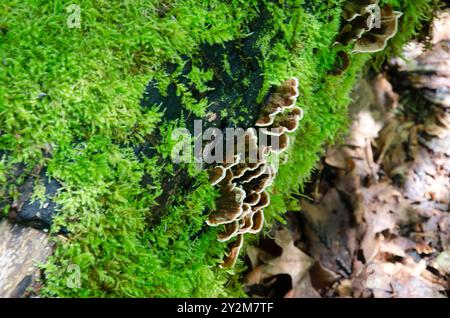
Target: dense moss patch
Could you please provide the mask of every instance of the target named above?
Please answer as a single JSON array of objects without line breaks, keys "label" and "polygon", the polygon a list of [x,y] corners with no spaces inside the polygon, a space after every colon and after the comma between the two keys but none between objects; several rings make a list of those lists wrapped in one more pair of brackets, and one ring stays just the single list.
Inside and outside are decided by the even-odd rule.
[{"label": "dense moss patch", "polygon": [[[253,105],[258,108],[271,88],[293,75],[299,79],[301,94],[297,102],[305,111],[305,117],[295,138],[295,142],[272,190],[272,204],[266,212],[268,223],[279,218],[290,206],[290,199],[309,175],[325,142],[333,142],[345,126],[348,95],[359,73],[371,57],[367,55],[351,55],[351,67],[341,76],[331,76],[338,51],[348,49],[332,45],[341,26],[342,1],[297,0],[277,1],[236,0],[93,1],[77,1],[81,11],[81,28],[68,28],[67,21],[70,13],[65,10],[73,1],[6,0],[0,4],[0,206],[6,213],[23,179],[36,166],[46,167],[47,175],[63,185],[54,198],[59,211],[53,221],[52,232],[56,234],[63,228],[71,235],[65,240],[55,234],[56,250],[46,266],[43,295],[98,297],[119,296],[165,297],[174,296],[242,296],[237,274],[242,268],[226,271],[218,268],[226,246],[216,241],[216,230],[204,226],[208,211],[213,208],[216,191],[208,183],[205,173],[194,169],[193,165],[173,165],[168,159],[173,144],[166,138],[175,127],[186,125],[178,115],[169,116],[151,93],[144,97],[144,91],[153,85],[161,96],[173,95],[186,113],[201,117],[207,114],[212,101],[220,101],[221,115],[227,123],[248,124],[250,114],[241,111]],[[390,43],[394,52],[413,35],[432,10],[433,2],[429,1],[383,0],[404,13],[400,35]],[[79,266],[81,277],[79,288],[67,288],[67,281],[73,274],[70,265]],[[189,181],[187,186],[168,192],[167,180],[181,176]],[[20,173],[11,176],[12,166],[21,165]],[[136,149],[152,148],[137,155]]]}]

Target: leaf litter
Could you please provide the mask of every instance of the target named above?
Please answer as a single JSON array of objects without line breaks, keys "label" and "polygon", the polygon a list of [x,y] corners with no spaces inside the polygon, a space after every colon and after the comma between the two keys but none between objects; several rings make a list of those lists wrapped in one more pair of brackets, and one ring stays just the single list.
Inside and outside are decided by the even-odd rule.
[{"label": "leaf litter", "polygon": [[354,92],[354,103],[350,106],[351,126],[349,134],[341,144],[329,148],[299,202],[301,212],[287,212],[287,224],[274,226],[268,237],[246,250],[250,269],[244,278],[248,294],[254,297],[302,297],[444,298],[448,297],[450,289],[450,107],[450,39],[447,27],[450,23],[450,14],[448,10],[435,22],[431,49],[427,50],[418,43],[411,43],[406,47],[403,59],[396,58],[389,61],[389,70],[381,74],[363,77]]}]

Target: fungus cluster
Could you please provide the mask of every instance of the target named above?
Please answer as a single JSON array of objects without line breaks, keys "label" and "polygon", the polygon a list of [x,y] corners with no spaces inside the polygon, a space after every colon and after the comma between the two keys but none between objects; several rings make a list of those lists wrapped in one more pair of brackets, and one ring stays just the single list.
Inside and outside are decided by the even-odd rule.
[{"label": "fungus cluster", "polygon": [[236,261],[243,243],[243,236],[247,233],[255,234],[261,231],[264,223],[264,210],[270,203],[270,197],[267,189],[272,183],[276,174],[276,170],[268,161],[268,156],[272,153],[280,153],[287,150],[289,143],[289,138],[288,134],[296,130],[303,115],[302,109],[295,106],[298,95],[298,80],[294,78],[286,81],[271,94],[255,125],[260,130],[258,135],[255,128],[249,128],[235,143],[235,151],[232,156],[223,163],[210,169],[210,181],[212,185],[216,186],[221,190],[216,203],[216,208],[209,216],[207,222],[208,226],[222,226],[217,238],[221,242],[226,242],[235,239],[231,244],[229,254],[223,262],[222,267],[232,267]]},{"label": "fungus cluster", "polygon": [[398,29],[398,21],[402,14],[402,12],[394,11],[391,6],[386,5],[381,8],[379,6],[379,0],[354,0],[348,2],[345,6],[343,12],[343,19],[347,22],[342,29],[338,37],[337,42],[346,45],[355,42],[353,52],[359,53],[376,52],[382,51],[386,46],[388,40],[394,37]]}]

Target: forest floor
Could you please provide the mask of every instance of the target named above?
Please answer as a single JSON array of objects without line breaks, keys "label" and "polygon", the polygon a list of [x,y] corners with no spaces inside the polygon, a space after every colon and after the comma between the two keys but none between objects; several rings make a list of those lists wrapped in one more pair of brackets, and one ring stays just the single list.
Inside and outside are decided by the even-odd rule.
[{"label": "forest floor", "polygon": [[329,147],[313,177],[299,198],[300,211],[288,211],[286,225],[276,225],[267,237],[246,251],[251,270],[244,276],[248,294],[252,296],[287,297],[376,297],[389,298],[428,297],[433,298],[448,297],[450,289],[450,109],[449,101],[450,79],[450,14],[447,10],[435,23],[428,47],[414,42],[405,47],[404,57],[390,60],[379,74],[369,74],[361,79],[354,92],[354,102],[350,107],[351,125],[350,132],[340,144]]}]

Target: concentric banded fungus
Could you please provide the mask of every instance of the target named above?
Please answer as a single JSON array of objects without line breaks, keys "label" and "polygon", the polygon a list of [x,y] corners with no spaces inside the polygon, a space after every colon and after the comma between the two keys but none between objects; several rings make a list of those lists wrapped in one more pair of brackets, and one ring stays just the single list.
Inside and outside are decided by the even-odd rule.
[{"label": "concentric banded fungus", "polygon": [[259,201],[261,196],[262,195],[257,193],[254,193],[247,195],[244,201],[246,203],[252,206],[256,205]]},{"label": "concentric banded fungus", "polygon": [[233,175],[230,169],[226,169],[226,176],[218,184],[221,190],[220,195],[216,202],[216,210],[212,213],[210,215],[206,223],[211,226],[218,226],[224,224],[232,223],[234,221],[242,214],[244,201],[246,194],[244,190],[235,184],[231,182]]},{"label": "concentric banded fungus", "polygon": [[246,203],[244,203],[243,206],[243,211],[239,218],[240,219],[244,218],[245,217],[250,214],[251,214],[252,210],[252,209],[251,205],[250,205]]},{"label": "concentric banded fungus", "polygon": [[298,127],[299,123],[303,116],[303,112],[301,108],[297,107],[288,110],[278,115],[271,126],[268,128],[261,128],[261,132],[267,135],[278,136],[295,131]]},{"label": "concentric banded fungus", "polygon": [[353,52],[357,53],[376,52],[382,51],[386,46],[388,40],[396,35],[398,27],[398,20],[402,14],[401,12],[393,11],[392,7],[386,4],[381,10],[378,4],[379,0],[364,0],[360,1],[350,1],[345,7],[343,13],[343,17],[348,23],[342,29],[336,42],[345,45],[356,41]]},{"label": "concentric banded fungus", "polygon": [[377,6],[379,1],[377,0],[355,0],[351,1],[348,1],[345,5],[343,9],[343,18],[347,21],[351,21],[358,17],[359,16],[363,15],[368,12],[371,12],[376,9]]},{"label": "concentric banded fungus", "polygon": [[243,210],[242,204],[245,197],[245,191],[240,188],[234,185],[222,189],[219,199],[216,202],[216,210],[208,217],[207,224],[211,226],[217,226],[230,223],[234,221],[242,214]]},{"label": "concentric banded fungus", "polygon": [[266,188],[270,186],[270,185],[274,179],[275,175],[275,173],[272,167],[268,166],[265,167],[264,173],[248,182],[244,183],[242,187],[243,187],[244,191],[249,194],[256,193],[261,194]]},{"label": "concentric banded fungus", "polygon": [[363,34],[371,30],[375,20],[375,16],[370,12],[368,12],[363,15],[358,16],[345,25],[338,36],[337,42],[342,44],[347,45],[361,38]]},{"label": "concentric banded fungus", "polygon": [[239,177],[237,181],[243,183],[247,183],[259,177],[266,172],[267,168],[267,165],[264,163],[260,163],[257,167],[256,169],[250,169],[246,170],[246,172]]},{"label": "concentric banded fungus", "polygon": [[295,106],[296,100],[299,94],[298,89],[298,81],[296,78],[292,78],[281,85],[269,98],[267,105],[263,108],[261,116],[257,121],[256,124],[257,127],[266,127],[272,125],[275,118],[277,114],[281,113],[284,109],[288,109]]},{"label": "concentric banded fungus", "polygon": [[247,215],[242,219],[240,221],[240,228],[238,233],[240,234],[244,234],[248,232],[253,226],[253,215],[252,213]]},{"label": "concentric banded fungus", "polygon": [[222,166],[216,166],[209,171],[209,179],[211,183],[211,185],[215,186],[216,185],[225,178],[226,174],[226,169]]},{"label": "concentric banded fungus", "polygon": [[269,194],[265,191],[263,191],[260,195],[260,199],[256,205],[252,206],[252,210],[254,211],[258,211],[263,209],[268,206],[269,206],[270,202],[270,198]]},{"label": "concentric banded fungus", "polygon": [[258,210],[253,214],[253,218],[252,219],[253,223],[251,229],[246,233],[250,233],[255,234],[260,232],[263,226],[264,222],[264,215],[263,210]]},{"label": "concentric banded fungus", "polygon": [[223,229],[218,235],[218,241],[225,242],[237,236],[236,241],[230,246],[230,254],[225,259],[222,267],[234,266],[243,243],[243,233],[258,233],[262,229],[264,222],[264,210],[270,203],[270,196],[266,190],[273,182],[276,172],[275,168],[268,164],[267,157],[270,153],[279,153],[287,149],[289,144],[289,138],[287,134],[296,130],[303,115],[302,109],[294,105],[299,94],[298,89],[298,80],[294,78],[285,82],[272,93],[255,126],[261,127],[261,135],[268,138],[259,141],[255,129],[249,129],[234,143],[235,151],[225,162],[222,166],[216,166],[210,170],[210,180],[212,184],[220,187],[220,196],[216,202],[216,210],[210,214],[207,224],[211,226],[223,225]]},{"label": "concentric banded fungus", "polygon": [[228,256],[224,259],[224,261],[220,266],[223,268],[227,268],[232,267],[234,266],[236,262],[241,248],[242,248],[243,242],[243,236],[244,235],[240,234],[237,237],[236,241],[234,241],[230,247],[230,251]]},{"label": "concentric banded fungus", "polygon": [[392,38],[396,35],[398,28],[398,23],[399,19],[402,15],[402,13],[397,11],[393,11],[392,7],[385,5],[381,10],[381,28],[373,28],[359,39],[356,42],[353,52],[361,53],[370,52],[378,52],[384,50],[387,44],[388,40]]},{"label": "concentric banded fungus", "polygon": [[219,233],[218,236],[218,241],[223,242],[225,242],[229,240],[236,235],[237,235],[240,228],[240,226],[239,221],[234,221],[234,222],[226,224],[224,227],[224,232]]},{"label": "concentric banded fungus", "polygon": [[295,107],[278,116],[273,125],[276,127],[280,127],[284,129],[284,133],[290,133],[294,131],[298,128],[299,124],[299,122],[303,117],[303,111],[300,107]]}]

